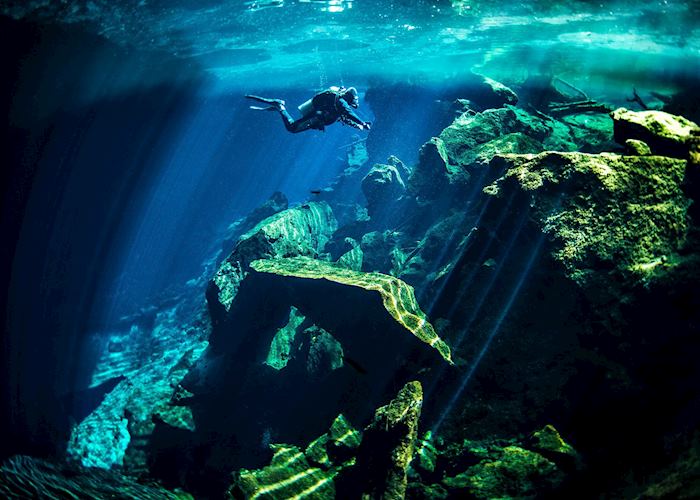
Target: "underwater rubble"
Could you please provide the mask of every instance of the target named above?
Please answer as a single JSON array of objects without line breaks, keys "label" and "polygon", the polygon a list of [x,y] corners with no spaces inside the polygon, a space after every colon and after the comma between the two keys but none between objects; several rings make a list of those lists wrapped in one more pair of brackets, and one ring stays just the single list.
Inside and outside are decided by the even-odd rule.
[{"label": "underwater rubble", "polygon": [[[156,478],[169,488],[181,488],[200,498],[570,498],[605,494],[643,498],[690,497],[697,480],[697,411],[700,407],[697,326],[700,313],[697,198],[700,161],[700,128],[688,119],[658,110],[612,109],[551,88],[548,99],[524,85],[510,88],[477,74],[441,113],[444,129],[424,143],[414,166],[393,157],[371,164],[379,149],[371,135],[392,126],[378,121],[365,145],[353,144],[348,170],[311,201],[292,207],[280,192],[251,214],[231,225],[212,274],[203,276],[198,289],[207,297],[187,319],[164,307],[150,318],[152,342],[143,344],[143,327],[125,328],[106,349],[97,382],[123,377],[93,412],[73,428],[67,457],[83,465]],[[54,483],[53,467],[16,458],[2,468],[0,491],[8,491],[21,469],[39,470],[37,482]],[[376,108],[392,109],[396,89],[371,89],[366,98]],[[67,492],[87,486],[66,482]]]}]

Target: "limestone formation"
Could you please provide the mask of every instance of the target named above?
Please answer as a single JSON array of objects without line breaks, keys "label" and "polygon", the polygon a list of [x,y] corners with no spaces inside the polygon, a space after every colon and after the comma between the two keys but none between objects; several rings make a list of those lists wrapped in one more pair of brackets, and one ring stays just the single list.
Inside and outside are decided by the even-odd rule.
[{"label": "limestone formation", "polygon": [[685,161],[657,156],[622,156],[611,154],[558,153],[547,152],[537,155],[508,155],[496,157],[491,166],[506,171],[503,176],[484,190],[487,194],[504,199],[516,195],[524,196],[535,223],[553,244],[552,256],[563,264],[569,277],[581,285],[597,283],[615,288],[650,282],[676,266],[681,258],[679,252],[683,246],[688,228],[687,213],[689,202],[681,188],[685,172]]},{"label": "limestone formation", "polygon": [[231,254],[221,265],[213,278],[207,295],[210,306],[215,318],[221,315],[221,310],[228,311],[238,289],[239,284],[247,272],[250,262],[257,259],[275,257],[287,257],[301,255],[315,257],[322,251],[323,247],[338,226],[329,205],[324,202],[314,202],[278,213],[264,220],[242,236]]},{"label": "limestone formation", "polygon": [[374,216],[379,215],[392,208],[392,204],[404,193],[405,187],[404,182],[398,168],[392,165],[384,165],[376,164],[363,179],[361,184],[363,192],[367,201],[367,206],[370,216]]},{"label": "limestone formation", "polygon": [[364,430],[362,443],[359,448],[355,474],[364,481],[362,492],[370,498],[381,498],[389,500],[397,500],[405,498],[407,483],[407,470],[413,456],[418,433],[418,425],[423,399],[422,385],[418,382],[414,381],[406,384],[389,404],[377,409],[373,420]]},{"label": "limestone formation", "polygon": [[628,139],[636,139],[646,143],[653,154],[688,159],[694,135],[698,133],[699,128],[697,124],[680,116],[673,115],[662,111],[650,110],[636,112],[620,108],[610,113],[614,123],[614,132],[615,140],[622,145]]},{"label": "limestone formation", "polygon": [[251,268],[258,272],[305,279],[318,280],[325,280],[346,286],[355,287],[378,293],[387,312],[396,322],[421,341],[435,349],[448,363],[452,363],[450,350],[446,343],[438,337],[434,329],[417,303],[412,287],[398,279],[388,275],[377,273],[361,273],[337,266],[327,262],[301,257],[296,258],[259,260],[251,263]]}]

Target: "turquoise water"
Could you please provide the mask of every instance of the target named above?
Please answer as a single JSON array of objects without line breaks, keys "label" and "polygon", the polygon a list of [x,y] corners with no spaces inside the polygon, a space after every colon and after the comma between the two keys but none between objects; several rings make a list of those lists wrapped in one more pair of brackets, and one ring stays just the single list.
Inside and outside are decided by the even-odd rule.
[{"label": "turquoise water", "polygon": [[[0,2],[7,146],[3,151],[3,290],[5,337],[3,387],[4,430],[0,493],[9,498],[62,498],[61,488],[89,498],[323,498],[689,498],[697,495],[698,368],[697,125],[700,120],[700,9],[695,2],[523,2],[294,0],[93,2]],[[361,130],[337,122],[320,129],[289,134],[276,110],[256,111],[246,94],[282,99],[293,118],[301,117],[300,105],[330,86],[357,87]]]}]

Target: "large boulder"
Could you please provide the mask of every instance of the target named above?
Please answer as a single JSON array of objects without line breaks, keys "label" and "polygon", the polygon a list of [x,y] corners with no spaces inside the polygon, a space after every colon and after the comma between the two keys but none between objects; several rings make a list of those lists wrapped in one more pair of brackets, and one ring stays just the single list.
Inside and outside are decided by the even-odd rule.
[{"label": "large boulder", "polygon": [[465,113],[460,116],[438,136],[444,141],[448,160],[450,164],[466,166],[470,165],[474,162],[475,156],[474,149],[478,146],[509,133],[521,133],[540,142],[549,135],[549,129],[543,124],[542,120],[518,108],[511,106],[495,109],[490,109],[477,114]]},{"label": "large boulder", "polygon": [[611,113],[614,125],[614,136],[617,143],[624,144],[627,139],[636,139],[645,142],[654,154],[686,159],[690,158],[690,152],[700,131],[700,127],[695,123],[680,116],[673,115],[662,111],[650,110],[634,112],[623,108],[619,108]]},{"label": "large boulder", "polygon": [[224,257],[229,253],[242,234],[250,230],[263,220],[288,208],[288,201],[285,195],[278,191],[272,194],[269,199],[245,216],[237,220],[227,228],[226,235],[222,243],[222,252]]},{"label": "large boulder", "polygon": [[506,105],[502,108],[486,110],[480,113],[469,111],[460,115],[438,136],[425,143],[419,152],[419,162],[413,170],[408,183],[409,191],[420,199],[430,200],[450,198],[449,188],[458,191],[468,185],[479,185],[484,183],[483,176],[487,173],[487,169],[482,168],[494,154],[511,152],[518,153],[532,153],[542,151],[542,142],[551,132],[551,128],[545,125],[541,119],[513,106]]},{"label": "large boulder", "polygon": [[361,486],[362,497],[396,500],[405,498],[407,485],[407,470],[413,458],[418,434],[418,425],[423,399],[423,392],[421,384],[415,380],[406,384],[390,403],[377,409],[373,421],[365,428],[362,441],[357,453],[357,461],[353,476]]},{"label": "large boulder", "polygon": [[315,257],[319,255],[337,227],[337,223],[329,205],[324,202],[314,202],[283,211],[263,220],[252,229],[241,236],[232,253],[220,266],[210,283],[207,292],[207,298],[214,323],[218,321],[229,308],[237,292],[240,281],[246,276],[250,262],[261,258],[303,256]]},{"label": "large boulder", "polygon": [[[310,287],[318,288],[318,296],[329,294],[342,297],[346,293],[352,293],[351,288],[363,290],[369,300],[368,307],[374,301],[371,297],[371,292],[376,292],[386,313],[401,327],[416,338],[434,349],[447,363],[452,363],[450,350],[446,343],[440,339],[416,301],[413,288],[399,279],[380,273],[363,273],[344,268],[322,261],[300,257],[288,259],[269,259],[256,261],[251,264],[256,273],[269,275],[266,281],[273,285],[274,279],[287,288],[292,287],[299,283],[309,295],[312,291]],[[330,327],[330,331],[342,331],[339,318],[341,311],[334,311],[331,317],[326,318],[320,312],[312,315],[319,324],[318,318]],[[293,291],[289,300],[300,303],[300,310],[318,310],[320,306],[305,297],[297,297]],[[356,342],[357,339],[339,337],[342,343]],[[365,314],[370,315],[371,308],[363,308]],[[302,284],[299,280],[307,280]]]},{"label": "large boulder", "polygon": [[391,209],[393,205],[405,191],[405,185],[401,174],[396,165],[386,165],[376,164],[362,180],[361,186],[366,199],[368,212],[371,217],[375,217]]},{"label": "large boulder", "polygon": [[489,195],[504,200],[522,199],[523,206],[529,207],[531,219],[550,242],[553,257],[562,264],[568,276],[580,285],[595,290],[596,295],[621,298],[636,285],[648,284],[675,268],[682,258],[679,253],[684,244],[688,227],[687,210],[690,203],[681,188],[685,173],[686,161],[658,156],[635,157],[610,154],[560,153],[546,152],[538,155],[507,155],[494,158],[492,166],[506,173],[484,190]]}]

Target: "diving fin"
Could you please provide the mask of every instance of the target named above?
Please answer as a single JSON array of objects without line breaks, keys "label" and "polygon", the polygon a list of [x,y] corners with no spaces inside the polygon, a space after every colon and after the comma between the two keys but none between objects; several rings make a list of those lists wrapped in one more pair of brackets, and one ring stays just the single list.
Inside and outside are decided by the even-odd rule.
[{"label": "diving fin", "polygon": [[275,106],[262,107],[256,106],[249,106],[249,108],[253,110],[272,111],[277,111],[279,108]]},{"label": "diving fin", "polygon": [[256,101],[261,103],[270,104],[274,106],[285,106],[285,101],[280,99],[265,98],[263,97],[252,95],[245,95],[245,97]]}]

